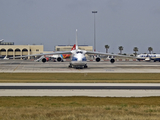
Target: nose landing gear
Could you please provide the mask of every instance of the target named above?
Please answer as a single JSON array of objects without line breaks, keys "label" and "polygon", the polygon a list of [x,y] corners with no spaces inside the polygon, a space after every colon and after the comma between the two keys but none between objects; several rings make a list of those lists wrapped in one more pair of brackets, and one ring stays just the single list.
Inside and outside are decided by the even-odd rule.
[{"label": "nose landing gear", "polygon": [[84,68],[88,68],[87,64],[86,66],[85,64]]},{"label": "nose landing gear", "polygon": [[72,67],[71,63],[68,67],[71,68],[72,68]]}]

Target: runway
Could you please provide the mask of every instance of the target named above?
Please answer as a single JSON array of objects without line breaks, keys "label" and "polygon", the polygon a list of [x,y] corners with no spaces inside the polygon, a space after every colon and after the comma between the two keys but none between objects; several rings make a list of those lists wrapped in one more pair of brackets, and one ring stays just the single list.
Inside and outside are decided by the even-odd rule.
[{"label": "runway", "polygon": [[1,60],[0,63],[0,73],[19,73],[17,72],[26,73],[24,72],[31,73],[160,73],[160,63],[158,62],[144,62],[132,61],[116,62],[113,64],[112,65],[109,61],[99,62],[88,62],[88,68],[84,69],[82,69],[68,68],[69,62],[48,62],[44,63],[40,62],[36,62],[27,60]]},{"label": "runway", "polygon": [[[98,83],[88,86],[87,87],[88,83],[82,84],[74,85],[70,83],[63,85],[54,83],[54,84],[49,83],[44,84],[45,86],[39,83],[33,84],[35,83],[29,84],[25,83],[18,84],[16,83],[11,85],[3,83],[1,83],[0,86],[0,96],[83,96],[104,97],[137,97],[156,96],[160,96],[160,85],[158,84],[108,84],[110,83],[104,84],[98,84]],[[86,69],[82,69],[68,68],[69,62],[48,62],[44,63],[40,62],[36,62],[27,60],[6,60],[8,61],[1,60],[0,63],[0,73],[160,73],[160,63],[158,62],[136,62],[138,61],[130,62],[131,61],[123,62],[114,62],[116,63],[112,64],[109,62],[88,62],[88,68]]]},{"label": "runway", "polygon": [[139,97],[156,96],[160,96],[160,84],[151,84],[147,83],[143,84],[133,83],[1,83],[0,86],[0,96],[83,96],[102,97]]}]

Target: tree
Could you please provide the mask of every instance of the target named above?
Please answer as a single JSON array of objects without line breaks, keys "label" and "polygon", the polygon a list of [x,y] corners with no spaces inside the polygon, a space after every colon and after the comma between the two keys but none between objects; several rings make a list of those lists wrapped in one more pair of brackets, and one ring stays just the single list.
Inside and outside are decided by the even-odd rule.
[{"label": "tree", "polygon": [[119,46],[118,50],[119,49],[120,50],[120,54],[122,54],[123,46]]},{"label": "tree", "polygon": [[153,53],[153,48],[152,47],[148,47],[148,50],[151,55],[151,50]]},{"label": "tree", "polygon": [[110,46],[109,45],[105,45],[106,51],[107,54],[108,52],[108,50]]},{"label": "tree", "polygon": [[134,53],[136,57],[138,50],[138,48],[136,47],[134,47],[133,50],[135,53]]}]

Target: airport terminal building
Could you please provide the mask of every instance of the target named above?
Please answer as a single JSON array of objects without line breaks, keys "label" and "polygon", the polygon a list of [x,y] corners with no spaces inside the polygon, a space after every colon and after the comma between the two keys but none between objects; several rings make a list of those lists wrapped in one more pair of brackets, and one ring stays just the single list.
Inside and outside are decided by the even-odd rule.
[{"label": "airport terminal building", "polygon": [[43,45],[0,45],[0,56],[13,57],[27,55],[38,54],[43,53]]}]

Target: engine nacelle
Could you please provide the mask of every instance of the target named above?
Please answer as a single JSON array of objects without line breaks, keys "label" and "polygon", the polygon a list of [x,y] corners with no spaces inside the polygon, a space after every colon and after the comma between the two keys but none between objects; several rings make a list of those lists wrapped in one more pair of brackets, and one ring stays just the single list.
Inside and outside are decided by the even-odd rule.
[{"label": "engine nacelle", "polygon": [[42,61],[44,63],[47,61],[46,58],[43,58]]},{"label": "engine nacelle", "polygon": [[151,57],[146,57],[145,60],[146,61],[150,62],[151,61]]},{"label": "engine nacelle", "polygon": [[112,58],[111,60],[110,58],[110,62],[113,63],[115,62],[115,59]]},{"label": "engine nacelle", "polygon": [[59,57],[57,59],[58,62],[62,61],[62,59],[63,58]]},{"label": "engine nacelle", "polygon": [[49,57],[46,57],[46,58],[47,63],[50,59]]},{"label": "engine nacelle", "polygon": [[96,62],[99,62],[101,60],[98,56],[96,59]]}]

